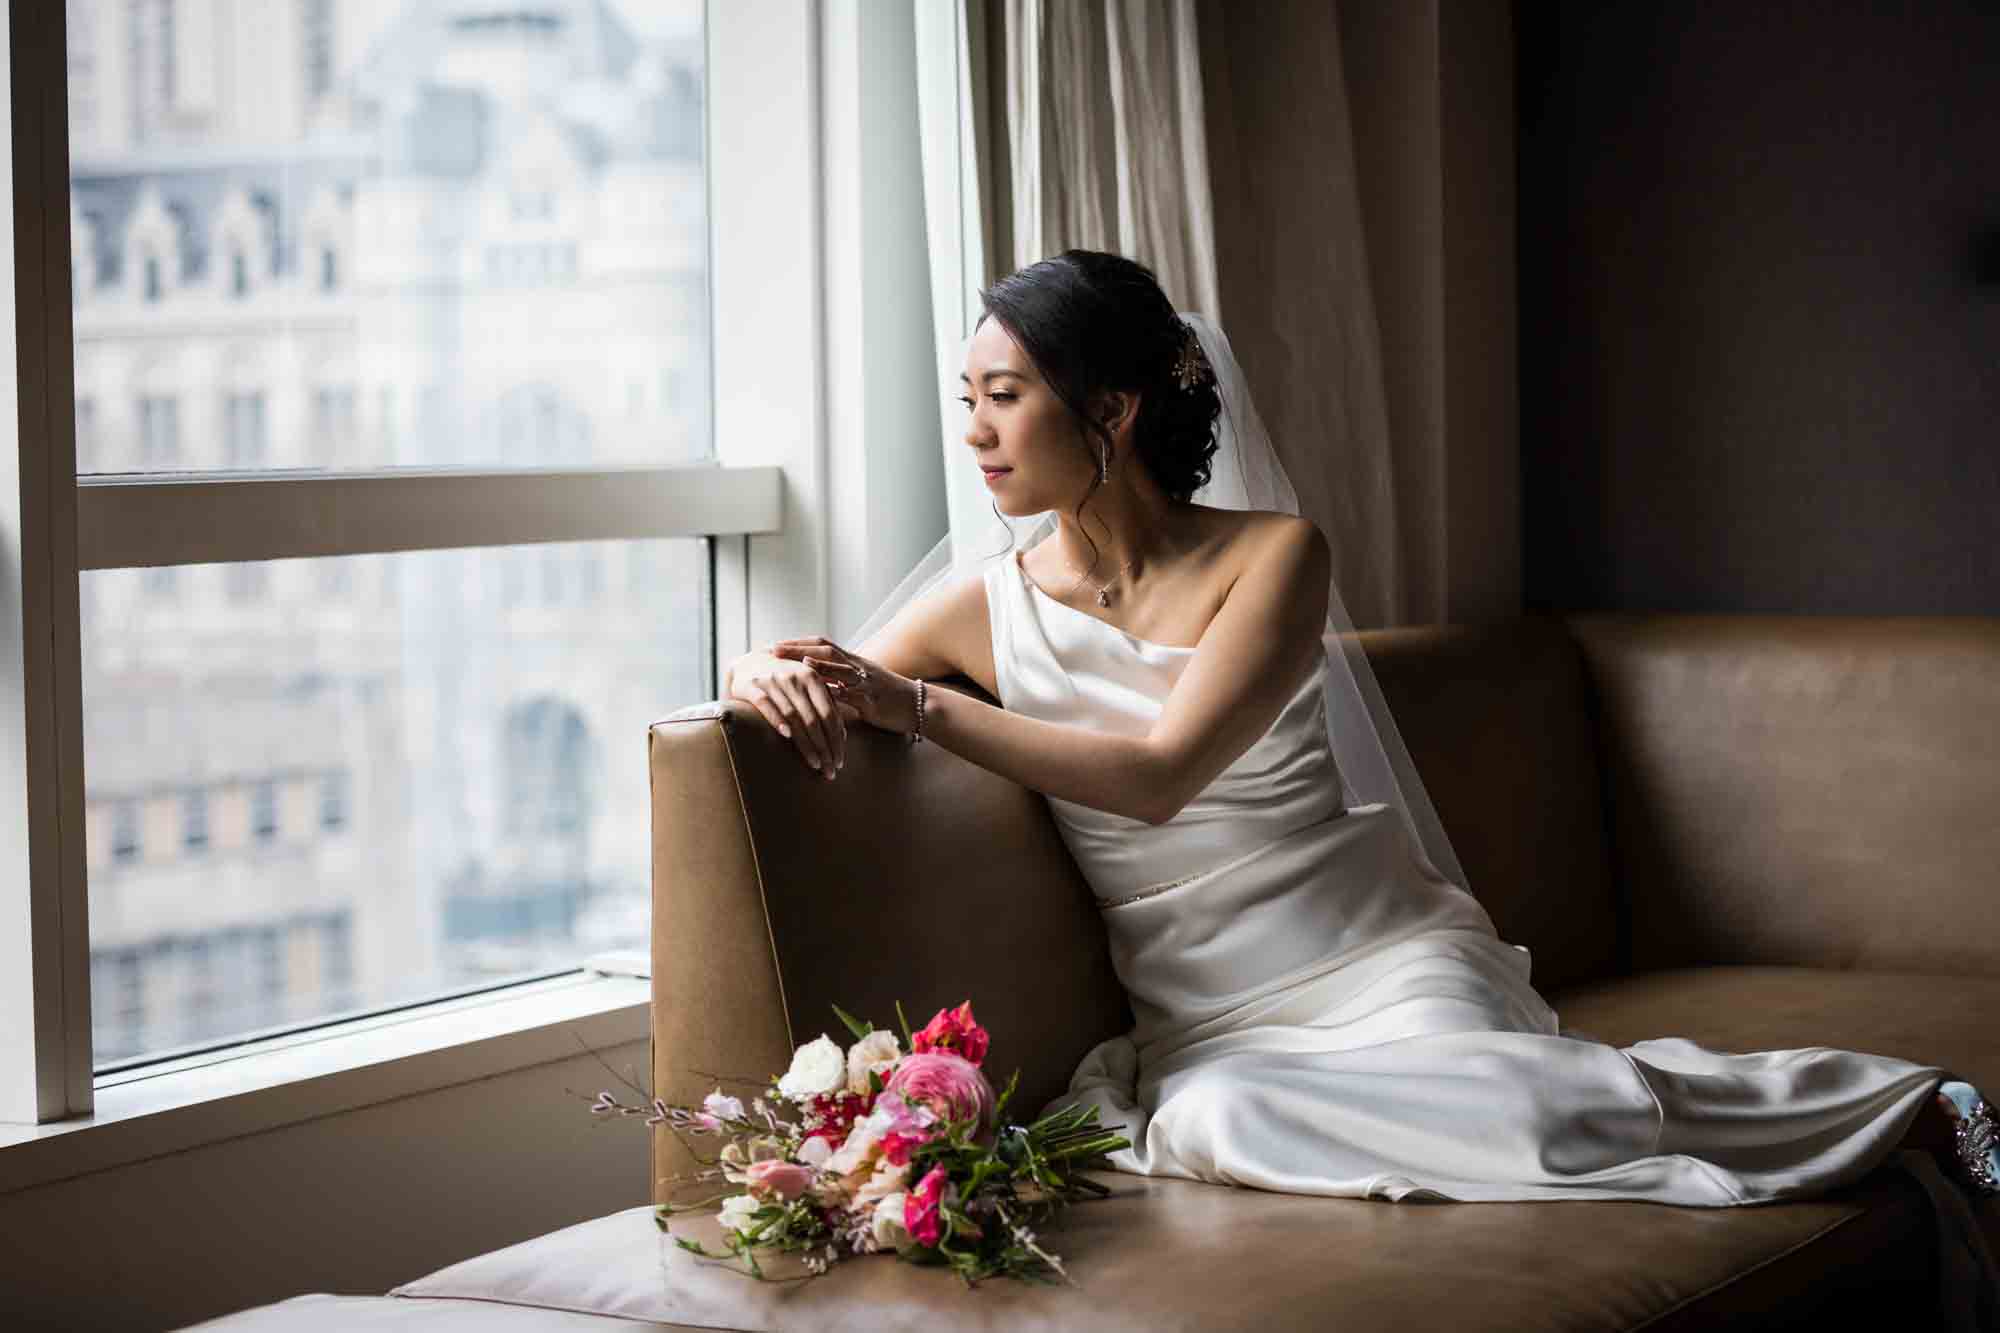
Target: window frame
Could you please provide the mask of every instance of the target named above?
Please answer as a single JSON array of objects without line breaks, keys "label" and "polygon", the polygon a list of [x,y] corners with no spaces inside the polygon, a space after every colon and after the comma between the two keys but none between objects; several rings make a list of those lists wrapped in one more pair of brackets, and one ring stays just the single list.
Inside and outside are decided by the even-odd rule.
[{"label": "window frame", "polygon": [[[0,904],[0,1124],[88,1127],[98,1100],[92,1049],[78,593],[80,571],[570,541],[708,537],[715,612],[711,693],[722,665],[751,646],[753,627],[820,622],[826,589],[820,324],[821,226],[817,203],[819,0],[773,39],[769,13],[708,6],[703,137],[708,220],[713,461],[697,465],[495,469],[434,468],[76,475],[65,6],[0,0],[6,9],[6,185],[12,205],[12,291],[0,293],[12,322],[16,394],[0,456],[0,613],[12,598],[20,618],[0,617],[0,711],[21,725],[0,733],[0,839],[9,858]],[[719,89],[732,89],[732,108],[754,102],[753,149],[719,173],[711,134]],[[644,1007],[608,978],[593,1002],[627,1034]],[[807,310],[791,337],[772,337],[770,308]],[[484,1051],[541,1052],[539,1039],[510,1044],[488,1032]],[[540,1032],[543,1010],[515,1004],[522,1033]],[[245,1048],[243,1078],[256,1083],[259,1052]],[[365,1041],[333,1061],[372,1059]],[[314,1038],[339,1049],[345,1031]],[[449,1060],[424,1077],[448,1080]],[[0,1149],[22,1137],[0,1132]],[[799,394],[801,365],[812,391]]]}]

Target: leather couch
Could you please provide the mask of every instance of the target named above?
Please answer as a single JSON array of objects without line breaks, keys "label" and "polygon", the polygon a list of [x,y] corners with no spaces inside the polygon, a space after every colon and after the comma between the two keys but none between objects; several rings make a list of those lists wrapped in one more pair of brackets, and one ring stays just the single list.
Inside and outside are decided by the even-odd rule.
[{"label": "leather couch", "polygon": [[[1475,890],[1506,939],[1531,947],[1535,979],[1571,1031],[1617,1043],[1673,1034],[1726,1050],[1832,1045],[1935,1063],[2000,1093],[2000,927],[1993,909],[2000,841],[2000,621],[1990,619],[1595,616],[1365,634],[1366,647]],[[309,1297],[223,1320],[216,1327],[594,1328],[603,1314],[675,1327],[1680,1329],[1801,1327],[1836,1316],[1925,1324],[1935,1311],[1937,1250],[1931,1204],[1911,1173],[1888,1165],[1856,1185],[1817,1199],[1721,1211],[1618,1202],[1438,1205],[1313,1198],[1105,1173],[1113,1197],[1077,1206],[1052,1235],[1079,1287],[992,1283],[968,1293],[946,1274],[881,1260],[851,1263],[813,1284],[754,1284],[662,1245],[646,1209],[634,1209],[451,1267],[382,1298]],[[1057,1097],[1083,1051],[1131,1022],[1089,895],[1040,798],[935,746],[857,732],[839,781],[824,783],[744,704],[686,708],[649,732],[654,832],[654,1076],[660,1096],[691,1102],[714,1085],[709,1073],[782,1070],[794,1044],[837,1029],[830,1002],[875,1017],[970,999],[995,1038],[988,1068],[1021,1071],[1018,1109]],[[664,1133],[655,1142],[656,1179],[689,1166]],[[1985,1201],[1979,1222],[2000,1245],[2000,1209]]]}]

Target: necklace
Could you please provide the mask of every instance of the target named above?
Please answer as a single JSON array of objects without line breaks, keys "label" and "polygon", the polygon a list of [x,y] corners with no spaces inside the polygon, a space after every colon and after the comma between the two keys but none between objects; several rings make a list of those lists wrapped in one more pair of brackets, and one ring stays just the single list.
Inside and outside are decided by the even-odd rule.
[{"label": "necklace", "polygon": [[[1073,573],[1077,575],[1078,582],[1091,581],[1096,589],[1095,600],[1100,607],[1108,606],[1110,585],[1130,570],[1133,561],[1128,561],[1103,584],[1094,584],[1083,571],[1078,570],[1065,559],[1065,566]],[[1071,590],[1072,594],[1077,584],[1073,583]]]}]

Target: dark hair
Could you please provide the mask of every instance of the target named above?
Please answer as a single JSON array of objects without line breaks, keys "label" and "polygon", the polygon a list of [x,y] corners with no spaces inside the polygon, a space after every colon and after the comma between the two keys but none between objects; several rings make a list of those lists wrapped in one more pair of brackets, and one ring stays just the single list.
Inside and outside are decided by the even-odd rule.
[{"label": "dark hair", "polygon": [[1108,390],[1137,392],[1142,399],[1132,438],[1140,462],[1171,500],[1184,503],[1209,480],[1220,401],[1213,382],[1200,382],[1183,391],[1172,372],[1189,332],[1148,267],[1118,254],[1072,249],[1017,270],[980,293],[984,314],[998,320],[1022,349],[1060,401],[1110,449],[1110,432],[1087,411],[1093,395]]}]

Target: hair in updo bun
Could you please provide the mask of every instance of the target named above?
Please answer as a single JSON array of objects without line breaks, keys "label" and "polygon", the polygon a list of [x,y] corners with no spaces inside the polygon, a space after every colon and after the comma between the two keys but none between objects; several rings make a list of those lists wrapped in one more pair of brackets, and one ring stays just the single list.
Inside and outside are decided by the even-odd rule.
[{"label": "hair in updo bun", "polygon": [[1209,480],[1220,401],[1211,375],[1183,390],[1173,371],[1186,339],[1193,337],[1148,267],[1118,254],[1072,249],[1017,270],[980,293],[984,314],[1001,322],[1056,395],[1108,451],[1110,432],[1086,410],[1094,394],[1109,390],[1138,392],[1141,402],[1133,433],[1135,453],[1169,499],[1184,503]]}]

